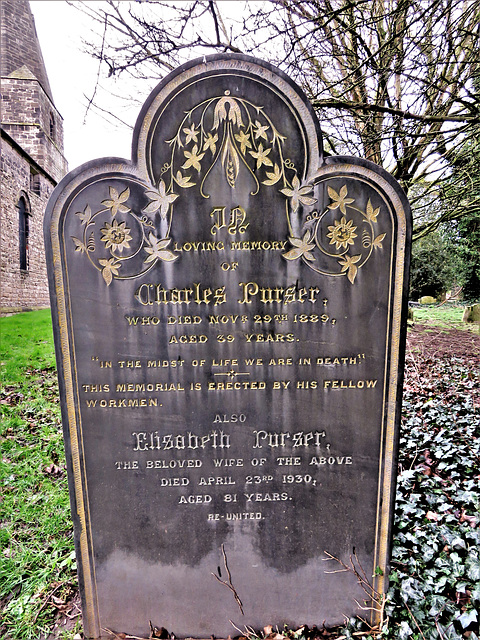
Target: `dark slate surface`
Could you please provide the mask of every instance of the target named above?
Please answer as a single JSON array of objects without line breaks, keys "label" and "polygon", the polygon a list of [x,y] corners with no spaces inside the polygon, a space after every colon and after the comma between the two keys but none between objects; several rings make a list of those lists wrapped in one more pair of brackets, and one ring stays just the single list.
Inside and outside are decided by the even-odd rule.
[{"label": "dark slate surface", "polygon": [[135,165],[115,159],[98,160],[78,169],[60,184],[48,208],[46,233],[51,282],[72,499],[87,633],[92,637],[110,637],[103,629],[148,636],[150,621],[180,636],[226,636],[244,625],[339,623],[366,597],[352,573],[335,573],[338,563],[324,561],[328,553],[348,563],[354,549],[369,578],[379,563],[386,570],[390,516],[379,517],[383,499],[390,512],[395,454],[395,416],[403,324],[398,319],[402,301],[401,254],[408,232],[408,204],[391,178],[369,162],[337,157],[322,165],[318,126],[303,96],[285,76],[252,59],[232,56],[191,63],[161,83],[142,110],[134,138]]}]

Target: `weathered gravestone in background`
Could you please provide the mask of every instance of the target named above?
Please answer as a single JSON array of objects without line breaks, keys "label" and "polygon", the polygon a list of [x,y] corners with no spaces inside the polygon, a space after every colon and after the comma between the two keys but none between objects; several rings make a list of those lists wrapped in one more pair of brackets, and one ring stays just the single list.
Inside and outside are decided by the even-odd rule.
[{"label": "weathered gravestone in background", "polygon": [[338,623],[359,611],[373,593],[332,558],[361,568],[380,596],[385,591],[392,515],[404,328],[403,315],[410,222],[407,200],[393,179],[370,162],[342,157],[323,159],[320,131],[314,113],[301,92],[281,71],[246,56],[213,57],[187,64],[161,82],[142,109],[135,131],[132,163],[111,157],[91,162],[70,173],[57,188],[47,211],[46,236],[66,444],[86,637],[112,637],[105,629],[147,637],[150,621],[180,636],[226,636],[245,625]]}]

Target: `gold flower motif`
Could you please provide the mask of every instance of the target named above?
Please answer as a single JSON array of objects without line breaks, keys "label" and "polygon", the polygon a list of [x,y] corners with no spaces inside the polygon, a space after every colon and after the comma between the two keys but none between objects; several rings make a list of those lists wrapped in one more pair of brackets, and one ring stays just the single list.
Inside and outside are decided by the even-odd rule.
[{"label": "gold flower motif", "polygon": [[342,268],[341,273],[346,273],[348,280],[353,284],[359,268],[355,265],[361,260],[361,255],[351,256],[345,255],[342,260],[337,261]]},{"label": "gold flower motif", "polygon": [[114,216],[119,212],[124,213],[128,213],[131,209],[123,204],[123,203],[127,201],[130,196],[130,190],[131,189],[127,188],[119,194],[117,190],[113,187],[109,187],[110,199],[103,200],[102,204],[111,210],[112,216]]},{"label": "gold flower motif", "polygon": [[[165,182],[161,179],[157,191],[147,191],[146,194],[151,201],[142,211],[149,214],[154,213],[160,209],[160,215],[162,219],[166,218],[170,205],[180,196],[172,192],[167,194]],[[193,186],[189,184],[181,184],[181,181],[188,181],[190,177],[184,178],[180,172],[177,172],[177,182],[183,187]]]},{"label": "gold flower motif", "polygon": [[247,148],[251,148],[252,146],[248,135],[244,132],[246,131],[240,130],[239,134],[235,134],[235,138],[240,144],[240,149],[242,154],[245,155],[246,151]]},{"label": "gold flower motif", "polygon": [[285,188],[280,190],[284,195],[292,199],[291,205],[294,213],[298,210],[300,204],[311,205],[315,203],[316,199],[308,195],[313,191],[313,187],[309,186],[302,186],[297,176],[295,175],[292,181],[292,189]]},{"label": "gold flower motif", "polygon": [[311,233],[307,230],[303,237],[304,238],[289,237],[290,242],[294,248],[289,251],[285,254],[283,254],[283,257],[288,260],[294,260],[302,257],[307,260],[311,261],[315,261],[315,258],[311,252],[311,250],[315,248],[315,244],[312,240]]},{"label": "gold flower motif", "polygon": [[190,129],[188,128],[183,128],[183,132],[185,133],[186,137],[185,143],[187,144],[191,141],[195,142],[196,144],[197,140],[198,132],[195,127],[195,124],[192,124]]},{"label": "gold flower motif", "polygon": [[103,268],[101,272],[104,279],[108,287],[112,281],[114,276],[118,275],[121,263],[116,261],[113,257],[109,259],[100,259],[99,263]]},{"label": "gold flower motif", "polygon": [[268,141],[266,131],[268,131],[270,127],[267,125],[262,125],[257,119],[255,122],[255,138],[262,138]]},{"label": "gold flower motif", "polygon": [[203,151],[205,151],[209,148],[213,155],[214,154],[216,150],[216,144],[218,141],[218,136],[216,133],[213,137],[211,133],[209,133],[205,140],[203,147]]},{"label": "gold flower motif", "polygon": [[105,242],[105,248],[122,253],[124,248],[131,248],[129,243],[132,239],[129,228],[127,228],[125,222],[117,223],[116,219],[114,219],[111,225],[107,222],[104,227],[100,229],[102,236],[100,241]]},{"label": "gold flower motif", "polygon": [[353,225],[353,220],[346,221],[346,217],[342,217],[340,222],[334,220],[334,225],[328,226],[330,233],[326,234],[328,238],[331,238],[330,243],[336,245],[336,250],[343,248],[347,249],[349,245],[353,245],[357,234],[353,232],[358,228]]},{"label": "gold flower motif", "polygon": [[171,241],[171,238],[158,239],[150,232],[149,237],[150,247],[145,247],[145,251],[149,254],[144,263],[152,262],[158,259],[169,262],[176,260],[179,257],[167,248]]},{"label": "gold flower motif", "polygon": [[267,166],[273,166],[272,161],[266,156],[271,152],[271,148],[264,150],[261,142],[258,147],[258,151],[249,151],[249,154],[257,160],[256,166],[258,170],[264,163]]},{"label": "gold flower motif", "polygon": [[182,166],[183,169],[188,169],[191,165],[200,173],[201,167],[200,163],[206,153],[199,153],[198,146],[194,145],[191,153],[187,149],[183,152],[187,160]]},{"label": "gold flower motif", "polygon": [[328,186],[328,193],[333,202],[327,206],[329,209],[333,210],[337,208],[340,208],[341,213],[346,214],[346,205],[353,203],[355,200],[351,198],[347,198],[348,193],[346,185],[343,185],[338,193],[332,188]]}]

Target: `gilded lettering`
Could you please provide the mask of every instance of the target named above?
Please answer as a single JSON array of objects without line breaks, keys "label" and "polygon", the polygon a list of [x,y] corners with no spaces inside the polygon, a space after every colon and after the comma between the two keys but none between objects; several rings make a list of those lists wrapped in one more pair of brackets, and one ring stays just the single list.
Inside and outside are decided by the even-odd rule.
[{"label": "gilded lettering", "polygon": [[377,383],[377,379],[373,380],[359,380],[355,381],[349,380],[324,380],[323,385],[324,389],[362,389],[364,388],[371,389],[375,388]]},{"label": "gilded lettering", "polygon": [[261,303],[266,304],[276,303],[287,304],[297,302],[303,303],[307,300],[313,304],[317,302],[317,296],[320,292],[319,287],[300,287],[297,285],[292,285],[285,288],[277,286],[269,287],[264,287],[255,282],[240,282],[239,286],[241,290],[241,297],[237,302],[241,304],[250,304],[258,295]]}]

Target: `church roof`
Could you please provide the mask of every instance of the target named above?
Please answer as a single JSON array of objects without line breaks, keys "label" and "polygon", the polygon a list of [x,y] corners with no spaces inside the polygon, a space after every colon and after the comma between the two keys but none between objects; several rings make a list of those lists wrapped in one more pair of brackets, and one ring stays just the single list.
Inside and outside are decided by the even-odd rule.
[{"label": "church roof", "polygon": [[0,76],[5,77],[11,77],[25,79],[37,79],[47,95],[53,103],[53,98],[36,30],[33,16],[28,0],[0,0],[1,33],[0,42],[1,47],[0,56]]}]

